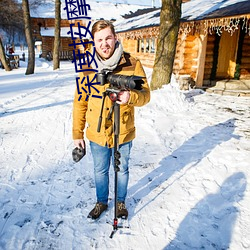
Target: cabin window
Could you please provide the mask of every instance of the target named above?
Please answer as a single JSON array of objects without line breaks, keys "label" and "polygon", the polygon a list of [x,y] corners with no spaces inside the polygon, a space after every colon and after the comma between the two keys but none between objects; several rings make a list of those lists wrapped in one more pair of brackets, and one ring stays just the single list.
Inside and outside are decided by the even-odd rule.
[{"label": "cabin window", "polygon": [[155,53],[155,38],[144,38],[137,40],[137,52],[140,53]]},{"label": "cabin window", "polygon": [[144,42],[144,38],[137,40],[138,41],[137,46],[137,52],[140,53],[144,53],[144,49],[145,47]]},{"label": "cabin window", "polygon": [[151,38],[150,41],[150,53],[155,53],[155,38]]},{"label": "cabin window", "polygon": [[141,51],[141,39],[137,40],[137,52],[140,53]]}]

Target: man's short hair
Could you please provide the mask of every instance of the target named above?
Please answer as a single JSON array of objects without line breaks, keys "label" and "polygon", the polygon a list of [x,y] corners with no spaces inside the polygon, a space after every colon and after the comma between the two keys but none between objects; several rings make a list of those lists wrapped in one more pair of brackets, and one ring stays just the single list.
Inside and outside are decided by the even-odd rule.
[{"label": "man's short hair", "polygon": [[104,20],[100,20],[96,22],[95,22],[93,26],[92,27],[92,32],[91,32],[94,38],[94,34],[99,31],[101,30],[109,27],[111,30],[114,36],[115,36],[115,31],[114,26],[110,21]]}]

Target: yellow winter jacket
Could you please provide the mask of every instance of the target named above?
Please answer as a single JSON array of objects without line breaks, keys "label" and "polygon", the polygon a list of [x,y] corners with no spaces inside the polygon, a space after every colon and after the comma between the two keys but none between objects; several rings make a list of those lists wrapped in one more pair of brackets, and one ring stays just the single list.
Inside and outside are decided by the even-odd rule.
[{"label": "yellow winter jacket", "polygon": [[[82,90],[81,99],[76,88],[73,106],[73,140],[84,138],[84,130],[87,121],[86,137],[91,141],[103,146],[107,145],[109,148],[114,147],[114,141],[113,124],[114,114],[112,114],[111,120],[108,120],[108,115],[112,106],[112,102],[108,96],[105,99],[104,110],[103,108],[101,128],[99,134],[97,131],[98,123],[101,111],[102,99],[94,97],[94,95],[102,96],[102,94],[109,87],[109,83],[104,85],[93,85],[100,93],[92,89],[90,94],[86,101],[86,93]],[[150,99],[150,90],[147,81],[146,76],[140,61],[135,59],[129,53],[124,52],[118,66],[113,72],[113,74],[130,75],[134,75],[143,77],[144,84],[142,86],[142,90],[138,90],[134,89],[130,90],[130,98],[128,104],[120,105],[120,125],[119,144],[131,141],[135,138],[134,111],[134,106],[142,106],[148,103]],[[80,78],[79,83],[85,76],[82,86],[86,83],[86,74],[80,72],[79,76]],[[94,73],[89,74],[89,79],[93,79]]]}]

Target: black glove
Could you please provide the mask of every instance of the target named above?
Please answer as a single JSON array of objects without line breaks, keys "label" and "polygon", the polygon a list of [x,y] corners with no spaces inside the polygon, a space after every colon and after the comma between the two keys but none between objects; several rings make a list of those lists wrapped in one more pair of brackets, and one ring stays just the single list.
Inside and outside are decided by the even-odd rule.
[{"label": "black glove", "polygon": [[81,147],[80,145],[80,147],[76,147],[72,152],[72,156],[74,161],[77,162],[78,162],[83,158],[86,153],[86,149]]}]

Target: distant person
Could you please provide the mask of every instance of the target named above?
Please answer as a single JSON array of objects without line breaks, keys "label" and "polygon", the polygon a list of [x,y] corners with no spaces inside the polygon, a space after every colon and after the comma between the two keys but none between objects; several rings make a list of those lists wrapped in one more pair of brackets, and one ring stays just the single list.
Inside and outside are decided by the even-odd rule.
[{"label": "distant person", "polygon": [[12,46],[11,45],[8,49],[8,53],[11,54],[15,53],[14,52],[14,50]]}]

